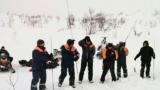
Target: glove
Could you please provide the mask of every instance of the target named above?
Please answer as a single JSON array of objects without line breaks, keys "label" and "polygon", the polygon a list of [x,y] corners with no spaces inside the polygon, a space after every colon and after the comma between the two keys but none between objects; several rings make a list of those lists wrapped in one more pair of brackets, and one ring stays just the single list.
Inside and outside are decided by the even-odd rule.
[{"label": "glove", "polygon": [[32,72],[32,68],[31,69],[30,67],[29,72]]},{"label": "glove", "polygon": [[10,71],[13,73],[17,72],[13,69]]},{"label": "glove", "polygon": [[53,62],[51,61],[47,61],[46,64],[51,64]]},{"label": "glove", "polygon": [[80,56],[75,56],[74,59],[74,61],[78,61],[79,57]]},{"label": "glove", "polygon": [[50,60],[53,60],[53,53],[50,53],[49,56]]},{"label": "glove", "polygon": [[53,57],[53,53],[49,53],[51,54],[48,56]]},{"label": "glove", "polygon": [[155,56],[153,56],[153,59],[155,59]]}]

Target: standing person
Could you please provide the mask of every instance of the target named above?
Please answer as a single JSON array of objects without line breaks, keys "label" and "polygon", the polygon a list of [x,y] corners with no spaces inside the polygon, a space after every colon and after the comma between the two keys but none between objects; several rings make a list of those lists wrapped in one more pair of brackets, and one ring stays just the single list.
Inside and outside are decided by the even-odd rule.
[{"label": "standing person", "polygon": [[74,61],[77,61],[79,58],[79,53],[75,47],[73,46],[74,44],[74,40],[70,39],[68,39],[67,42],[67,44],[62,46],[61,49],[62,58],[61,65],[61,73],[59,77],[59,81],[58,86],[61,87],[64,80],[67,74],[67,69],[68,69],[70,77],[69,80],[69,85],[73,87],[74,89],[75,87],[75,72],[74,65]]},{"label": "standing person", "polygon": [[82,48],[83,53],[82,54],[81,67],[79,75],[79,82],[81,85],[83,78],[84,72],[86,68],[87,64],[88,64],[88,78],[90,83],[93,83],[92,79],[93,77],[93,57],[95,53],[95,47],[90,39],[89,35],[88,37],[87,35],[84,39],[79,41],[79,46],[83,47]]},{"label": "standing person", "polygon": [[126,78],[128,75],[126,61],[126,56],[128,56],[128,50],[125,46],[125,42],[120,42],[119,45],[118,49],[117,49],[119,57],[118,56],[117,67],[117,72],[118,80],[121,76],[121,66],[123,70],[123,76]]},{"label": "standing person", "polygon": [[144,70],[146,66],[146,77],[149,78],[150,78],[150,70],[151,62],[151,58],[154,58],[155,60],[155,54],[153,48],[149,46],[149,45],[148,41],[144,41],[143,43],[143,47],[141,48],[139,52],[134,59],[135,61],[140,55],[141,57],[141,64],[140,77],[144,78]]},{"label": "standing person", "polygon": [[40,38],[37,42],[37,47],[33,50],[32,55],[32,60],[33,58],[32,65],[32,72],[33,78],[31,82],[31,90],[37,90],[37,85],[39,81],[40,78],[39,90],[45,90],[46,88],[45,84],[46,82],[46,62],[50,59],[50,55],[48,53],[45,48],[45,42],[41,39]]},{"label": "standing person", "polygon": [[112,81],[116,81],[116,78],[114,69],[115,65],[113,64],[115,64],[115,60],[119,59],[118,58],[118,54],[116,50],[114,50],[113,45],[112,43],[108,43],[108,45],[104,48],[102,50],[103,66],[103,70],[100,81],[103,83],[104,83],[105,79],[105,77],[109,69],[110,69],[112,80]]}]

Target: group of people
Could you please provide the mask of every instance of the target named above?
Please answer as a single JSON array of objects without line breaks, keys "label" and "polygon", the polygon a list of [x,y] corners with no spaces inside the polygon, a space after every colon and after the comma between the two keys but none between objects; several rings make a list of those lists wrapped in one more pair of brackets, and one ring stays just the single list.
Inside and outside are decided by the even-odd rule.
[{"label": "group of people", "polygon": [[[126,58],[129,53],[128,49],[125,46],[125,42],[120,42],[119,44],[115,46],[111,43],[109,43],[103,48],[102,49],[102,53],[103,65],[102,67],[103,71],[100,80],[101,83],[104,83],[106,74],[107,74],[108,70],[110,70],[112,79],[112,81],[115,81],[121,78],[121,67],[123,70],[123,76],[125,79],[128,75],[127,69]],[[61,53],[62,57],[61,64],[61,75],[60,73],[59,79],[58,86],[61,87],[65,78],[67,74],[67,69],[68,71],[70,76],[69,81],[69,85],[75,88],[75,73],[74,62],[78,61],[78,60],[80,57],[80,55],[78,51],[74,46],[74,41],[76,41],[72,39],[68,39],[66,44],[61,46]],[[37,90],[37,84],[40,78],[39,90],[45,90],[46,86],[45,87],[46,77],[45,64],[49,58],[51,58],[49,54],[46,51],[44,45],[44,41],[42,40],[38,40],[37,43],[37,47],[34,49],[32,54],[33,58],[33,66],[32,64],[33,72],[33,77],[31,85],[31,90]],[[78,44],[82,49],[81,68],[80,67],[79,78],[79,84],[82,84],[84,73],[85,70],[88,65],[88,79],[90,83],[94,83],[93,80],[93,58],[95,54],[96,50],[96,48],[89,36],[86,36],[84,39],[80,40]],[[155,54],[153,48],[149,46],[149,45],[148,41],[144,41],[143,46],[140,50],[140,51],[136,56],[134,59],[135,61],[140,55],[141,57],[141,64],[140,77],[144,78],[144,70],[146,66],[146,77],[149,78],[150,78],[150,72],[151,60],[152,56],[155,60]],[[115,75],[115,69],[114,71],[115,65],[115,61],[117,61],[117,75]]]},{"label": "group of people", "polygon": [[[108,74],[107,73],[109,69],[111,73],[112,81],[120,80],[118,79],[121,78],[121,67],[123,70],[123,77],[126,78],[127,78],[128,74],[126,60],[126,58],[129,53],[129,52],[125,45],[125,42],[120,42],[119,44],[115,46],[111,43],[109,43],[103,48],[102,49],[102,53],[103,65],[102,67],[103,71],[100,80],[101,83],[104,83],[106,74]],[[61,73],[59,77],[59,79],[58,86],[61,87],[66,76],[68,70],[69,76],[70,74],[69,81],[69,85],[75,88],[75,73],[74,62],[78,61],[78,60],[80,57],[80,55],[78,51],[74,46],[74,41],[76,41],[72,39],[68,39],[66,44],[61,46],[61,53],[62,57],[61,64]],[[40,78],[39,90],[45,90],[46,86],[45,87],[46,77],[45,64],[49,58],[52,58],[50,56],[45,49],[43,40],[38,40],[37,43],[37,47],[34,49],[32,54],[33,58],[33,63],[32,67],[33,69],[33,77],[31,85],[31,90],[37,90],[37,84]],[[80,67],[79,78],[79,84],[82,84],[84,73],[85,70],[88,65],[88,79],[90,83],[94,83],[93,80],[93,59],[96,51],[96,47],[95,46],[88,35],[84,39],[80,40],[78,44],[82,49],[81,68]],[[150,74],[151,58],[154,58],[155,60],[155,54],[153,48],[149,46],[149,45],[148,41],[144,41],[143,46],[140,50],[138,54],[135,56],[134,60],[136,60],[140,55],[141,57],[141,64],[140,77],[144,78],[144,70],[146,66],[146,77],[149,78],[150,78]],[[115,75],[115,61],[117,61],[117,75]]]},{"label": "group of people", "polygon": [[[115,46],[111,43],[107,43],[107,45],[106,46],[102,48],[102,54],[101,54],[103,61],[102,59],[103,64],[102,69],[102,74],[100,78],[100,82],[103,83],[105,82],[105,77],[108,71],[109,70],[110,70],[112,81],[116,81],[120,79],[118,78],[121,78],[121,67],[123,70],[123,77],[126,78],[128,77],[128,73],[127,69],[126,58],[129,53],[129,51],[125,45],[125,42],[120,42],[119,44]],[[37,45],[35,48],[32,53],[32,60],[33,58],[32,65],[32,75],[33,77],[31,83],[31,90],[38,90],[37,87],[38,82],[39,84],[39,90],[45,90],[46,88],[46,84],[45,86],[46,80],[46,63],[48,63],[47,61],[54,57],[52,53],[50,54],[46,51],[45,44],[44,40],[40,39],[37,41]],[[75,73],[74,62],[78,61],[79,57],[80,59],[80,54],[74,45],[74,41],[76,41],[72,39],[68,39],[65,45],[62,45],[60,49],[61,49],[61,53],[62,57],[61,62],[61,72],[59,78],[58,86],[61,87],[66,76],[68,70],[68,72],[70,76],[69,81],[69,85],[75,88]],[[94,83],[93,78],[93,61],[96,50],[96,48],[89,36],[86,36],[86,37],[78,42],[79,45],[82,49],[81,66],[79,74],[79,84],[82,84],[84,73],[85,70],[88,65],[88,79],[90,83]],[[135,56],[134,60],[141,56],[141,64],[140,77],[143,78],[144,78],[144,70],[146,67],[146,77],[149,78],[151,77],[150,74],[151,58],[155,59],[155,54],[153,48],[149,46],[148,40],[143,42],[143,46],[140,50],[139,53]],[[115,61],[117,61],[117,76],[115,73]],[[10,57],[8,53],[7,56],[11,62],[13,58]],[[0,51],[0,55],[4,48],[4,47],[2,47]]]}]

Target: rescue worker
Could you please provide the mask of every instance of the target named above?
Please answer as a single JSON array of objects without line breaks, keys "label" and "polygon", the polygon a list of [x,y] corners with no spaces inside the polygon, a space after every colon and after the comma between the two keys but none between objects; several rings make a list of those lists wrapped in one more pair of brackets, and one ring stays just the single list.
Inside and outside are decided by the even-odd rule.
[{"label": "rescue worker", "polygon": [[32,75],[33,77],[31,83],[31,90],[37,90],[37,85],[40,79],[39,88],[39,90],[45,90],[46,88],[46,84],[45,86],[46,80],[46,75],[47,77],[46,72],[46,64],[48,60],[50,60],[51,57],[50,56],[46,50],[45,45],[45,44],[44,40],[40,39],[37,41],[37,47],[33,50],[32,55],[32,60],[33,58],[32,65]]},{"label": "rescue worker", "polygon": [[73,87],[74,89],[75,87],[75,72],[74,65],[74,61],[77,61],[79,58],[79,53],[75,47],[74,46],[74,40],[70,39],[69,40],[68,38],[67,43],[68,44],[62,45],[61,50],[62,59],[61,64],[61,73],[59,77],[59,81],[58,86],[61,87],[64,80],[67,74],[67,69],[68,71],[70,76],[69,81],[69,85]]},{"label": "rescue worker", "polygon": [[117,78],[119,79],[121,76],[121,67],[123,70],[123,76],[126,78],[128,75],[126,61],[126,56],[128,56],[128,50],[125,46],[125,42],[120,42],[119,45],[118,49],[117,49],[119,57],[118,56],[117,65]]},{"label": "rescue worker", "polygon": [[84,72],[86,68],[87,64],[88,66],[88,79],[90,83],[93,83],[92,78],[93,80],[93,57],[95,53],[95,47],[91,40],[90,39],[89,35],[88,37],[87,35],[84,39],[79,41],[79,46],[81,46],[83,52],[82,53],[81,67],[79,75],[79,82],[81,85],[83,78]]},{"label": "rescue worker", "polygon": [[116,50],[114,48],[112,43],[108,43],[108,45],[104,48],[102,50],[103,66],[103,70],[100,80],[103,84],[104,83],[106,74],[107,74],[108,70],[110,70],[112,79],[112,81],[116,81],[115,70],[114,72],[115,64],[115,60],[119,59],[118,58],[118,54]]}]

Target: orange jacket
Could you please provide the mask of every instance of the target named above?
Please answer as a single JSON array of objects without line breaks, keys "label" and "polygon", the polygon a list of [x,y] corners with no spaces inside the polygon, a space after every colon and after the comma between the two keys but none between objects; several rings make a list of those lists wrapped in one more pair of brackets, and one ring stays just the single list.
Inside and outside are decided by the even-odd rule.
[{"label": "orange jacket", "polygon": [[[102,56],[103,60],[106,60],[107,58],[107,50],[108,49],[104,48],[102,50]],[[114,52],[115,54],[115,58],[117,61],[118,57],[118,53],[115,49]]]},{"label": "orange jacket", "polygon": [[66,44],[61,47],[62,63],[61,61],[61,63],[68,65],[74,64],[73,63],[73,61],[77,61],[78,60],[80,56],[78,51],[77,50],[73,45],[73,47],[69,47],[69,46],[70,45]]},{"label": "orange jacket", "polygon": [[124,51],[126,56],[128,56],[129,51],[128,50],[125,46]]},{"label": "orange jacket", "polygon": [[41,48],[37,47],[33,50],[35,50],[40,52],[44,52]]},{"label": "orange jacket", "polygon": [[77,49],[73,46],[70,48],[68,44],[65,44],[64,46],[67,51],[72,51],[73,52]]},{"label": "orange jacket", "polygon": [[[70,49],[68,44],[67,44],[65,45],[64,46],[64,47],[67,51],[76,52],[77,50],[74,46]],[[76,56],[80,57],[80,55],[78,53]]]}]

